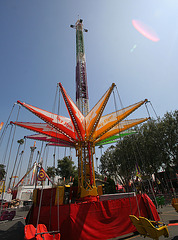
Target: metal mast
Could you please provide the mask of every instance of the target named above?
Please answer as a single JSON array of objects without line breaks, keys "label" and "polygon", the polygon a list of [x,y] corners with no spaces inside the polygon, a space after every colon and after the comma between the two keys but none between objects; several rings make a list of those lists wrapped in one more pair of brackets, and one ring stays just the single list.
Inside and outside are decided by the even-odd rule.
[{"label": "metal mast", "polygon": [[[27,170],[27,172],[29,172],[32,166],[32,161],[35,149],[36,149],[35,144],[36,146],[36,142],[34,142],[34,146],[32,146],[30,147],[31,151],[31,152],[28,165]],[[29,173],[26,179],[26,185],[30,185],[30,175]]]},{"label": "metal mast", "polygon": [[83,20],[81,19],[79,19],[76,23],[75,25],[71,25],[69,26],[75,29],[76,29],[76,104],[79,109],[84,116],[85,116],[88,114],[89,110],[89,104],[88,91],[87,80],[86,67],[86,63],[84,47],[83,30],[84,32],[88,32],[88,30],[87,29],[83,29]]}]

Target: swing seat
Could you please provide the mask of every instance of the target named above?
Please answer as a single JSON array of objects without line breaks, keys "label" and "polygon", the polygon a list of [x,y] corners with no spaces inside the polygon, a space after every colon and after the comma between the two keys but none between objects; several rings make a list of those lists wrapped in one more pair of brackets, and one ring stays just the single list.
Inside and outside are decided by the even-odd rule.
[{"label": "swing seat", "polygon": [[37,235],[36,232],[36,228],[31,224],[27,225],[26,225],[24,229],[25,236],[24,239],[27,240],[60,240],[60,233],[57,233],[53,235],[49,234],[47,229],[45,225],[43,224],[38,224],[37,229]]},{"label": "swing seat", "polygon": [[1,221],[8,220],[8,218],[9,212],[7,211],[3,211],[1,214],[0,219]]},{"label": "swing seat", "polygon": [[173,198],[172,201],[172,206],[176,203],[178,203],[178,198]]},{"label": "swing seat", "polygon": [[178,211],[178,203],[174,203],[174,206],[173,206],[175,209],[177,213]]},{"label": "swing seat", "polygon": [[[159,239],[159,237],[163,235],[165,237],[169,237],[169,233],[166,225],[162,226],[161,227],[160,223],[158,223],[153,221],[149,221],[148,219],[143,217],[139,217],[139,219],[141,222],[141,223],[145,229],[147,233],[148,233],[150,238],[157,240]],[[155,225],[157,226],[154,226]]]},{"label": "swing seat", "polygon": [[16,211],[13,211],[9,212],[9,213],[7,217],[7,220],[11,220],[10,221],[15,217],[16,213]]},{"label": "swing seat", "polygon": [[35,240],[36,238],[35,237],[36,231],[35,227],[31,224],[27,225],[25,225],[24,231],[25,235],[24,239],[27,240]]},{"label": "swing seat", "polygon": [[57,233],[53,235],[49,234],[47,228],[44,224],[38,224],[37,228],[37,232],[36,239],[39,240],[60,240],[60,233]]},{"label": "swing seat", "polygon": [[173,198],[172,201],[172,205],[175,209],[177,213],[178,211],[178,198]]},{"label": "swing seat", "polygon": [[134,215],[129,215],[131,221],[136,228],[140,235],[145,237],[149,235],[148,234],[147,232],[141,223],[141,221]]}]

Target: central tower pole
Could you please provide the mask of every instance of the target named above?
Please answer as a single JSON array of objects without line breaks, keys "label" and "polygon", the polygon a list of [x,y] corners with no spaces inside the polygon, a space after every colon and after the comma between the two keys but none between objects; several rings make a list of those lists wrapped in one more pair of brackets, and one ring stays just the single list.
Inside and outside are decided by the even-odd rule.
[{"label": "central tower pole", "polygon": [[76,23],[75,25],[71,25],[69,26],[75,29],[76,29],[76,104],[79,109],[84,116],[85,116],[88,114],[89,110],[89,104],[88,91],[87,80],[86,67],[86,63],[84,47],[83,30],[84,32],[88,32],[88,30],[87,29],[83,29],[83,20],[81,19],[79,19]]},{"label": "central tower pole", "polygon": [[[83,20],[79,19],[74,25],[69,25],[76,30],[76,104],[81,113],[86,117],[89,112],[89,106],[88,89],[87,82],[86,65],[86,61],[84,47],[84,43],[83,32],[88,32],[88,30],[83,28]],[[97,196],[97,190],[95,180],[95,176],[94,165],[93,161],[94,147],[92,143],[85,141],[81,141],[76,148],[76,154],[78,158],[78,185],[81,199],[89,196]]]}]

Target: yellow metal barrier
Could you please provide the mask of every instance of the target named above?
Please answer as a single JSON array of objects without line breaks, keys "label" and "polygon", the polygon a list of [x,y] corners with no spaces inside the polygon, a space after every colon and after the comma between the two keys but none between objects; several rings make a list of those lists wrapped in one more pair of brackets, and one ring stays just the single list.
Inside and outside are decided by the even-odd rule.
[{"label": "yellow metal barrier", "polygon": [[98,185],[100,186],[97,186],[98,195],[101,196],[99,195],[103,195],[103,189],[102,185]]},{"label": "yellow metal barrier", "polygon": [[38,189],[34,189],[33,192],[33,200],[34,206],[36,206],[37,198],[37,193]]},{"label": "yellow metal barrier", "polygon": [[64,197],[64,186],[58,186],[56,189],[55,204],[55,205],[59,205],[57,204],[62,205],[63,205]]}]

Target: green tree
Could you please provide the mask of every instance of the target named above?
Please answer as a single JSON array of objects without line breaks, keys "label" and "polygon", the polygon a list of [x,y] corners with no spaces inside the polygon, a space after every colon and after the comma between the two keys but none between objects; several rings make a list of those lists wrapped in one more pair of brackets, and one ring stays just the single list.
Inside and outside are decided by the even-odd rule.
[{"label": "green tree", "polygon": [[114,153],[114,156],[115,162],[117,166],[118,174],[122,180],[122,182],[126,185],[127,185],[131,178],[133,174],[133,171],[135,171],[135,157],[136,157],[134,152],[133,139],[134,141],[133,134],[131,137],[131,135],[125,137],[117,143]]},{"label": "green tree", "polygon": [[5,169],[5,165],[1,164],[0,165],[0,181],[3,180],[4,177],[6,173]]},{"label": "green tree", "polygon": [[112,194],[116,193],[116,186],[114,180],[110,178],[110,175],[107,179],[106,183],[105,184],[105,193],[108,194]]},{"label": "green tree", "polygon": [[137,133],[125,137],[119,140],[115,148],[108,148],[106,152],[102,155],[100,168],[102,173],[106,173],[117,178],[118,174],[125,184],[126,184],[133,175],[135,175],[135,168],[136,162],[142,171],[142,174],[146,176],[154,173],[156,174],[160,168],[164,166],[168,168],[173,168],[178,171],[178,112],[177,110],[174,112],[166,113],[162,119],[154,120],[150,120],[146,123],[138,127],[138,125],[135,129]]},{"label": "green tree", "polygon": [[170,165],[175,167],[178,171],[178,112],[177,110],[174,112],[167,112],[164,116],[164,117],[160,123],[160,128],[162,128],[163,132],[162,136],[163,140],[164,148],[164,152],[167,158],[167,166],[169,167]]},{"label": "green tree", "polygon": [[55,167],[47,167],[47,171],[46,172],[50,178],[54,178],[56,175],[56,171]]},{"label": "green tree", "polygon": [[154,173],[156,174],[160,167],[164,166],[169,168],[171,166],[177,166],[178,139],[178,110],[173,113],[166,113],[162,119],[158,119],[158,121],[152,120],[140,127],[138,132],[138,136],[143,139],[140,143],[139,148],[141,152],[143,169],[148,173]]},{"label": "green tree", "polygon": [[116,178],[117,174],[116,162],[115,161],[114,156],[113,154],[115,150],[114,146],[110,146],[104,153],[101,157],[100,161],[101,165],[100,166],[100,170],[102,174],[102,175],[107,176],[111,176],[115,178]]},{"label": "green tree", "polygon": [[136,159],[138,164],[142,170],[142,173],[145,173],[146,175],[150,175],[153,173],[157,173],[163,163],[167,161],[166,156],[163,150],[162,131],[160,131],[160,128],[157,121],[153,120],[149,120],[147,123],[142,125],[138,130],[138,134],[136,134],[135,143],[134,141],[136,152]]},{"label": "green tree", "polygon": [[73,177],[72,178],[76,176],[77,174],[76,166],[75,166],[73,161],[69,158],[71,157],[64,157],[63,159],[59,160],[58,161],[58,167],[57,171],[62,178],[66,177],[65,178],[66,180],[71,178],[69,177]]}]

